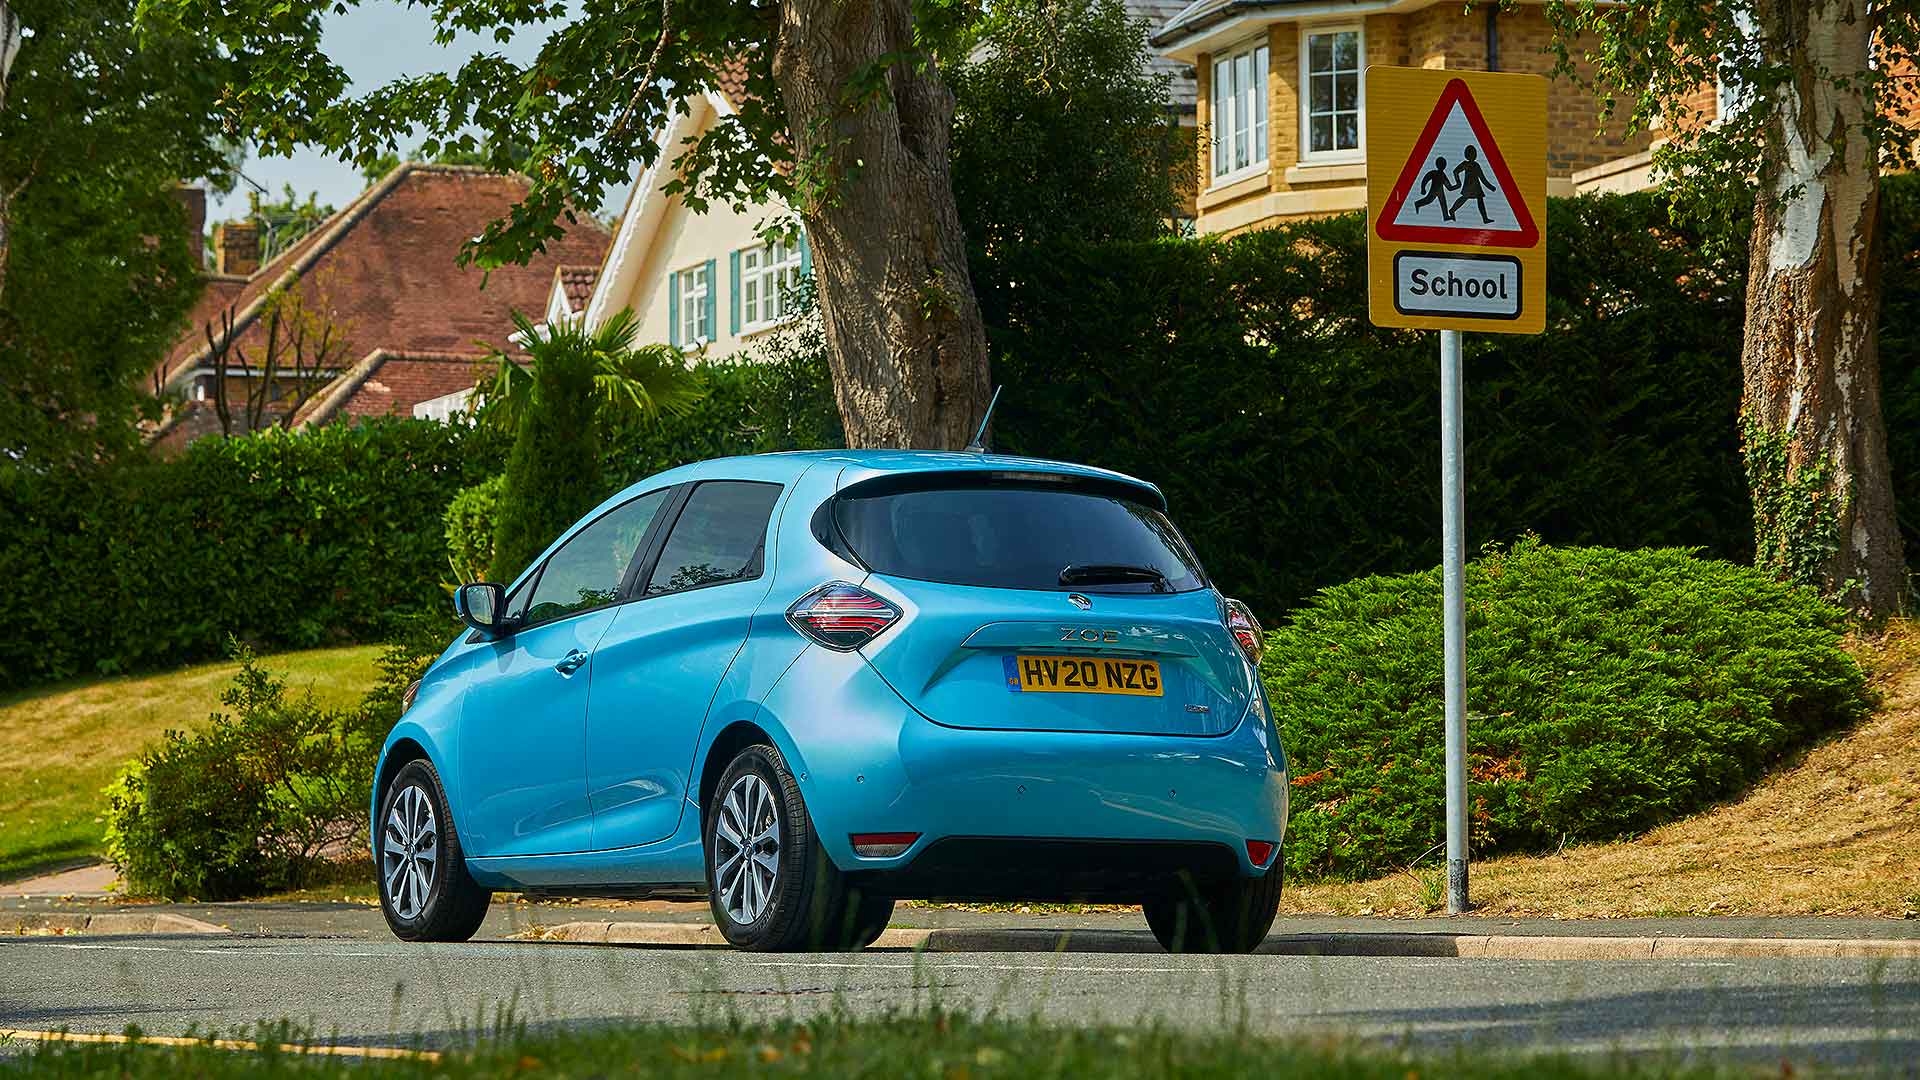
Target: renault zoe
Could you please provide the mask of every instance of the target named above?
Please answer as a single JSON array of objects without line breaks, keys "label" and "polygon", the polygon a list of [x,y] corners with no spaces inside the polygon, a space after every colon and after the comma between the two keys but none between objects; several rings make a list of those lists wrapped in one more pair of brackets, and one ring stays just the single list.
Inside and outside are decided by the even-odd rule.
[{"label": "renault zoe", "polygon": [[511,584],[469,583],[454,598],[464,629],[416,685],[380,756],[372,798],[372,844],[384,914],[401,939],[461,941],[476,933],[495,889],[541,896],[708,898],[717,927],[735,946],[758,950],[862,948],[878,938],[899,899],[1138,902],[1159,942],[1173,951],[1249,951],[1267,934],[1277,910],[1288,791],[1286,762],[1257,670],[1262,632],[1249,611],[1213,587],[1153,485],[1109,470],[969,452],[830,451],[713,460],[674,469],[630,486],[566,531]]}]

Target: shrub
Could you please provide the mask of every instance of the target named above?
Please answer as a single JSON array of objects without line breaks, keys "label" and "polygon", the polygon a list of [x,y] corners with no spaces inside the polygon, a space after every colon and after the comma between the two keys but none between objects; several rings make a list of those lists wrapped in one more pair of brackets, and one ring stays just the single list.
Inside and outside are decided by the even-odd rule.
[{"label": "shrub", "polygon": [[[1863,673],[1841,646],[1842,613],[1806,590],[1779,584],[1753,569],[1669,549],[1635,551],[1549,546],[1529,538],[1504,551],[1490,551],[1467,568],[1470,831],[1477,855],[1541,849],[1566,840],[1611,840],[1673,819],[1743,789],[1788,751],[1861,716],[1869,706]],[[1324,590],[1272,635],[1262,673],[1289,753],[1294,789],[1286,858],[1291,873],[1364,875],[1411,863],[1445,838],[1441,588],[1439,570],[1407,575],[1369,577]]]},{"label": "shrub", "polygon": [[446,551],[439,513],[457,491],[500,472],[503,441],[491,430],[413,420],[393,420],[195,442],[178,461],[127,460],[73,474],[0,470],[0,572],[9,585],[0,595],[0,689],[79,675],[119,672],[220,656],[230,635],[266,650],[383,639],[409,612],[445,609]]},{"label": "shrub", "polygon": [[494,561],[496,523],[500,498],[505,486],[505,474],[500,474],[458,492],[448,504],[444,517],[445,533],[450,565],[457,581],[464,583],[485,579]]},{"label": "shrub", "polygon": [[132,894],[220,901],[305,882],[318,860],[365,836],[366,805],[379,744],[389,726],[369,708],[333,709],[320,706],[309,691],[292,696],[284,680],[266,671],[248,649],[235,651],[242,668],[220,698],[228,712],[213,714],[206,728],[194,733],[168,731],[159,745],[142,754],[107,788],[107,850]]},{"label": "shrub", "polygon": [[594,390],[595,355],[586,349],[548,348],[534,365],[532,392],[519,419],[497,510],[491,580],[509,581],[530,564],[550,542],[605,496],[599,429],[595,422],[597,403]]}]

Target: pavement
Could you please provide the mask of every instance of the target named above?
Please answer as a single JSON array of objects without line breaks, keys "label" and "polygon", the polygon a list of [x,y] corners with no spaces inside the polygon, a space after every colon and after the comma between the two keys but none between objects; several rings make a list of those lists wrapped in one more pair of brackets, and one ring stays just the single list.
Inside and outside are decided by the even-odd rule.
[{"label": "pavement", "polygon": [[[203,924],[201,932],[28,931],[0,937],[0,1028],[115,1033],[132,1023],[160,1036],[209,1031],[238,1035],[257,1022],[289,1018],[325,1038],[352,1045],[445,1046],[490,1030],[508,1016],[529,1026],[800,1017],[833,1007],[868,1016],[937,1005],[1068,1024],[1166,1024],[1207,1030],[1241,1025],[1265,1035],[1347,1035],[1442,1048],[1460,1043],[1735,1060],[1763,1065],[1830,1066],[1920,1075],[1920,922],[1834,919],[1493,920],[1284,919],[1260,956],[1171,956],[1155,951],[1138,913],[1039,914],[899,907],[890,936],[914,944],[847,954],[750,955],[702,945],[585,944],[556,933],[565,926],[617,927],[638,940],[696,939],[707,920],[704,905],[496,904],[475,943],[425,946],[393,940],[375,907],[348,903],[141,905],[17,898],[0,901],[0,930],[51,917],[164,916]],[[1678,942],[1759,943],[1754,953],[1723,955],[1672,950]],[[1906,955],[1806,953],[1809,940]],[[1559,953],[1566,941],[1598,942],[1586,952]],[[1461,948],[1479,939],[1497,943],[1493,952]],[[1310,942],[1347,943],[1345,951],[1308,948]],[[1376,952],[1352,944],[1385,941]]]}]

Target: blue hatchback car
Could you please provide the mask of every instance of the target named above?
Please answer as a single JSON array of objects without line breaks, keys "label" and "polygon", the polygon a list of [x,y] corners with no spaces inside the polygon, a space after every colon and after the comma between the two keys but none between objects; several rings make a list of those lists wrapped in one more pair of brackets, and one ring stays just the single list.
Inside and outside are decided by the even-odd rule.
[{"label": "blue hatchback car", "polygon": [[896,899],[1136,902],[1169,950],[1250,951],[1269,931],[1278,904],[1288,788],[1286,762],[1257,672],[1260,631],[1250,612],[1212,587],[1153,485],[1109,470],[991,454],[838,450],[715,460],[675,469],[630,486],[568,530],[513,585],[467,584],[455,599],[466,629],[417,683],[381,754],[372,799],[373,846],[384,910],[393,932],[408,940],[465,940],[478,929],[494,889],[549,896],[708,897],[718,929],[736,946],[763,950],[863,948],[885,928]]}]

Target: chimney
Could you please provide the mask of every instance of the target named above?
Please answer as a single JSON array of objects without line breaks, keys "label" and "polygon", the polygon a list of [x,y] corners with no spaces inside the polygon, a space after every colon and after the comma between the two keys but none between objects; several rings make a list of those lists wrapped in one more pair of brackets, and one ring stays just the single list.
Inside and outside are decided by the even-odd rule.
[{"label": "chimney", "polygon": [[197,264],[205,265],[206,190],[199,186],[182,183],[176,186],[176,196],[182,205],[187,219],[186,235],[189,249]]},{"label": "chimney", "polygon": [[215,256],[215,272],[224,275],[247,276],[256,271],[260,264],[260,238],[258,226],[250,221],[234,221],[215,225],[213,232],[213,244]]}]

